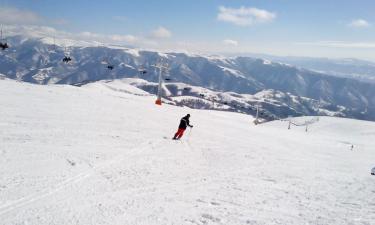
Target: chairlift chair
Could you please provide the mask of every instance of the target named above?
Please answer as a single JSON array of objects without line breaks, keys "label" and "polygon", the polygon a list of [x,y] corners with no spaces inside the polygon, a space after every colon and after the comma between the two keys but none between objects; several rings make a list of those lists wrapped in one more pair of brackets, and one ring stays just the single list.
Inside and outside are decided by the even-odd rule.
[{"label": "chairlift chair", "polygon": [[138,72],[137,77],[140,77],[146,74],[147,74],[146,68],[145,70],[142,66],[141,68],[138,69]]},{"label": "chairlift chair", "polygon": [[65,52],[64,50],[65,54],[65,55],[62,61],[65,63],[70,63],[68,62],[72,61],[72,57],[71,59],[70,54],[67,50],[67,48],[65,45]]},{"label": "chairlift chair", "polygon": [[65,56],[62,61],[65,63],[68,63],[73,60],[71,58],[70,56]]},{"label": "chairlift chair", "polygon": [[0,47],[3,51],[4,50],[8,48],[9,48],[9,46],[5,38],[3,38],[3,31],[1,27],[0,40]]},{"label": "chairlift chair", "polygon": [[106,65],[106,68],[109,70],[113,70],[114,69],[114,65],[110,63],[107,57],[105,57],[101,62],[101,64]]},{"label": "chairlift chair", "polygon": [[0,48],[3,50],[7,50],[5,49],[9,48],[9,46],[6,42],[2,43],[4,42],[0,42]]}]

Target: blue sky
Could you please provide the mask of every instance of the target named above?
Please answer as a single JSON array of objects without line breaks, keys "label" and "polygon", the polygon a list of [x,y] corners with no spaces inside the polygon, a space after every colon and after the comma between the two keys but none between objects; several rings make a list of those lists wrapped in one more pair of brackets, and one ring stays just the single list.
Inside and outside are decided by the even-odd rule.
[{"label": "blue sky", "polygon": [[[61,1],[43,0],[0,0],[0,7],[0,23],[17,26],[22,25],[52,27],[59,31],[75,34],[84,33],[80,38],[99,38],[101,42],[108,35],[107,41],[113,41],[145,48],[155,48],[163,50],[183,50],[196,52],[219,53],[244,53],[249,52],[282,55],[292,55],[322,57],[352,57],[375,60],[375,13],[375,2],[371,0],[324,0],[191,0],[187,1],[171,0],[139,0],[135,1],[117,0],[98,1],[68,0]],[[25,12],[30,16],[23,19]]]}]

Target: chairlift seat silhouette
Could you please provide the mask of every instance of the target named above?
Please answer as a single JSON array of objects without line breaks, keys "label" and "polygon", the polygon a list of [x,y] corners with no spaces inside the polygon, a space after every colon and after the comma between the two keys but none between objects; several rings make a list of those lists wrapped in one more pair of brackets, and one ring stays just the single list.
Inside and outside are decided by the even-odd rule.
[{"label": "chairlift seat silhouette", "polygon": [[65,56],[63,59],[64,64],[65,63],[70,63],[68,62],[72,61],[71,57],[69,56]]},{"label": "chairlift seat silhouette", "polygon": [[6,42],[2,43],[4,42],[0,42],[0,47],[3,51],[4,50],[8,48],[9,48],[9,46]]}]

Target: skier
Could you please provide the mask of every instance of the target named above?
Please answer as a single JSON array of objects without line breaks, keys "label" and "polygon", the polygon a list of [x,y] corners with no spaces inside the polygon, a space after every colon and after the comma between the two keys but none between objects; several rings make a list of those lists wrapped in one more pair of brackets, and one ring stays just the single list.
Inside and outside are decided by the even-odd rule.
[{"label": "skier", "polygon": [[178,130],[175,134],[173,138],[173,140],[177,140],[181,138],[183,135],[183,134],[187,127],[188,126],[192,128],[193,126],[189,124],[189,122],[190,114],[187,114],[187,115],[183,117],[180,121],[180,123],[178,129]]}]

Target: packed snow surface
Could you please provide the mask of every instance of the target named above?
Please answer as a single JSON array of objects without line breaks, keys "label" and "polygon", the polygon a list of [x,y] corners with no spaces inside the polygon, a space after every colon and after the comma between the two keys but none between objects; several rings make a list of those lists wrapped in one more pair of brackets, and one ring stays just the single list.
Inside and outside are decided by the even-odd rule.
[{"label": "packed snow surface", "polygon": [[[136,224],[148,225],[163,224],[339,224],[375,224],[375,176],[369,175],[375,164],[375,123],[355,120],[324,117],[307,128],[294,126],[288,131],[286,121],[276,121],[255,126],[249,115],[214,111],[202,111],[168,105],[156,106],[154,96],[145,95],[127,84],[100,82],[81,87],[49,85],[41,86],[0,79],[0,225],[25,225],[100,224],[113,225]],[[195,127],[187,131],[181,141],[171,140],[181,117],[191,113],[191,123]],[[297,124],[312,118],[295,118]]]}]

